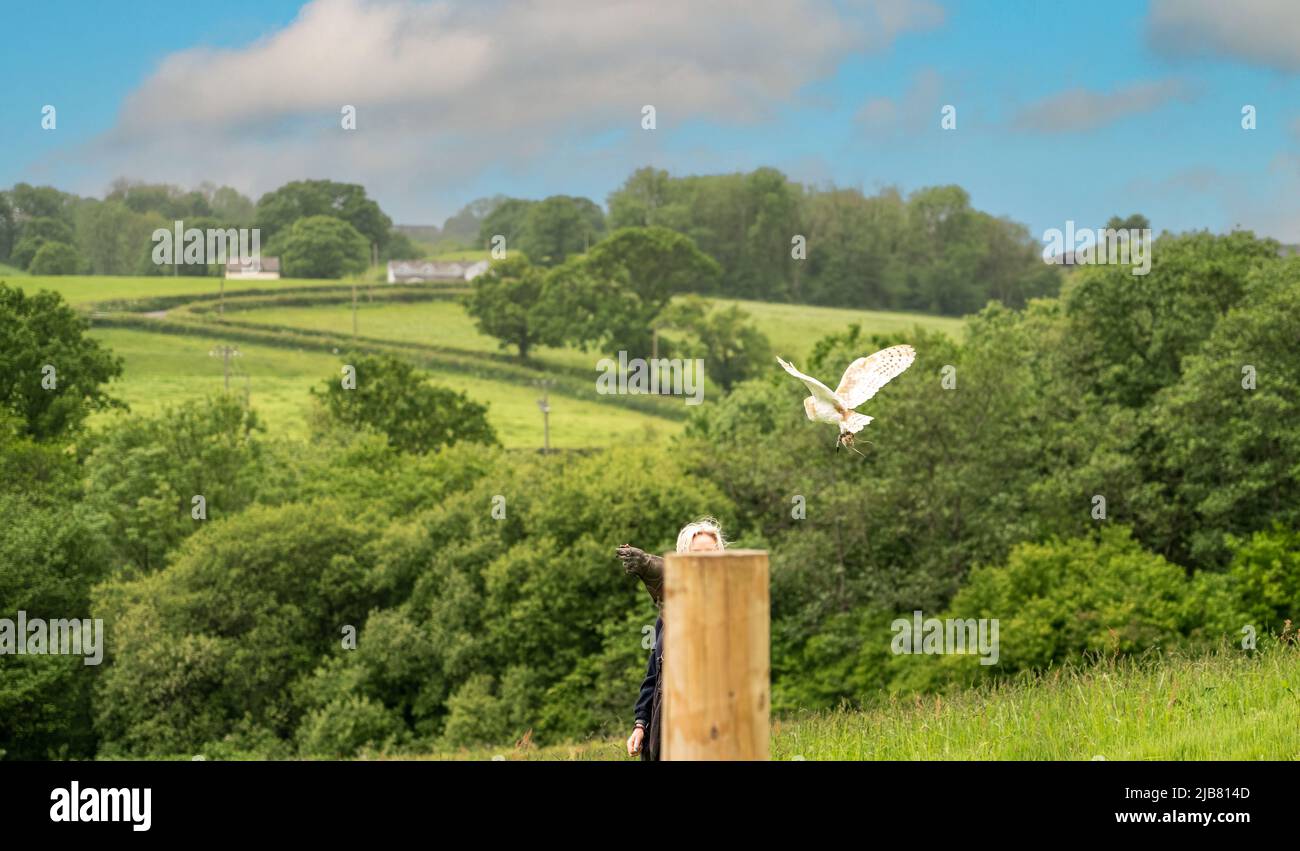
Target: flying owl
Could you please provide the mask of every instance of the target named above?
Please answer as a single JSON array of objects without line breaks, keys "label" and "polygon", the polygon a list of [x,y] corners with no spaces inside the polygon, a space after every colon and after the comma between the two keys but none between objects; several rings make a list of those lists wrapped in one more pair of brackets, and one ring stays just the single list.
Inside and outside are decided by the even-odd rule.
[{"label": "flying owl", "polygon": [[778,361],[785,371],[803,382],[813,394],[804,400],[804,407],[809,420],[836,424],[840,430],[836,448],[843,446],[852,448],[854,436],[874,419],[868,415],[857,413],[854,409],[869,400],[886,384],[909,367],[915,359],[915,350],[909,345],[897,345],[853,361],[846,370],[834,393],[818,380],[800,372],[791,364],[778,357]]}]

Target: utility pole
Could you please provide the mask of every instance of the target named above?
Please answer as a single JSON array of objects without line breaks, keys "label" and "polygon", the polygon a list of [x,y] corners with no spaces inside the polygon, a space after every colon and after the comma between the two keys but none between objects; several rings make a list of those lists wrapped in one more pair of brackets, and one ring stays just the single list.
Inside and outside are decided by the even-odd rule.
[{"label": "utility pole", "polygon": [[[373,270],[367,277],[367,298],[368,302],[373,302],[373,278],[375,273]],[[377,243],[372,243],[372,265],[376,270],[379,265],[379,248]]]},{"label": "utility pole", "polygon": [[228,392],[230,388],[230,363],[232,357],[240,357],[241,355],[237,347],[222,344],[215,347],[208,353],[212,357],[221,357],[223,361],[224,385],[226,391]]},{"label": "utility pole", "polygon": [[543,396],[538,401],[538,406],[543,414],[544,424],[544,445],[543,454],[549,454],[549,414],[550,410],[549,401],[549,388],[554,386],[555,381],[548,379],[534,380],[534,384],[542,388]]}]

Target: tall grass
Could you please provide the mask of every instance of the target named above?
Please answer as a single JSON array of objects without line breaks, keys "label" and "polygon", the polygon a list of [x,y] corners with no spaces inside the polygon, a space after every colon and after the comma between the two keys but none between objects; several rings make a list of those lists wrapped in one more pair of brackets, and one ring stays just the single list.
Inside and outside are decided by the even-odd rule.
[{"label": "tall grass", "polygon": [[[895,696],[868,710],[811,711],[773,720],[771,754],[773,760],[1204,760],[1300,760],[1300,651],[1288,644],[1250,654],[1227,647],[1205,655],[1106,660],[1092,666],[1064,668],[996,686],[946,695]],[[518,744],[440,752],[423,756],[435,759],[627,759],[622,740],[598,740],[536,748]]]}]

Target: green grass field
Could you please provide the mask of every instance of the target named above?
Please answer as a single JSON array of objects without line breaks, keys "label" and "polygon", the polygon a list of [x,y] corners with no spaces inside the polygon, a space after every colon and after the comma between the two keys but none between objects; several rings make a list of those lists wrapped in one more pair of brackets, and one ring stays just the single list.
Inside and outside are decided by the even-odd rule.
[{"label": "green grass field", "polygon": [[[770,752],[773,760],[1203,760],[1300,760],[1300,729],[1292,713],[1300,710],[1300,651],[1285,645],[1249,658],[1230,648],[1202,657],[1104,663],[1071,671],[1059,669],[1033,680],[941,697],[931,695],[899,699],[865,711],[814,712],[774,721]],[[512,759],[599,760],[627,758],[622,738],[540,748],[511,745],[428,754],[431,759]]]},{"label": "green grass field", "polygon": [[755,324],[770,340],[775,352],[787,358],[803,358],[810,354],[816,341],[827,334],[846,330],[850,324],[858,323],[865,335],[906,333],[918,326],[961,339],[964,319],[912,313],[877,311],[723,299],[717,299],[719,305],[735,305],[752,315]]},{"label": "green grass field", "polygon": [[[30,293],[43,289],[59,292],[71,304],[81,306],[98,302],[149,298],[169,296],[217,294],[222,280],[214,277],[186,277],[74,276],[28,276],[24,274],[12,283]],[[225,293],[230,294],[250,290],[273,289],[292,289],[338,284],[343,282],[306,279],[282,279],[271,281],[245,280],[225,280]]]},{"label": "green grass field", "polygon": [[[448,368],[431,368],[431,379],[489,405],[489,418],[506,447],[539,447],[542,443],[542,422],[532,377],[551,367],[576,377],[590,370],[593,393],[584,394],[579,384],[551,394],[551,443],[560,448],[604,446],[678,432],[683,422],[661,408],[633,409],[621,404],[623,397],[598,397],[594,392],[595,368],[602,355],[571,348],[541,347],[532,353],[531,368],[502,374],[502,356],[514,354],[478,330],[459,300],[415,301],[368,301],[367,294],[388,292],[385,284],[372,283],[359,290],[358,333],[363,339],[429,348],[411,350],[418,360],[421,351],[439,350]],[[152,332],[146,327],[95,327],[92,334],[125,358],[125,372],[112,391],[138,413],[152,413],[167,405],[219,392],[223,385],[221,360],[208,355],[213,346],[230,340],[214,314],[189,311],[187,304],[215,297],[222,282],[213,277],[16,276],[13,282],[30,292],[51,288],[82,311],[157,311],[199,330],[198,334]],[[305,437],[311,401],[309,388],[338,373],[340,362],[328,343],[308,348],[315,340],[291,334],[297,331],[331,334],[343,341],[352,334],[349,282],[289,279],[274,281],[225,281],[231,323],[253,323],[265,337],[241,344],[230,389],[245,393],[269,429],[292,436]],[[868,334],[905,332],[919,325],[959,336],[961,320],[946,317],[721,300],[745,309],[781,355],[804,358],[819,337],[858,322]],[[338,303],[298,306],[277,303],[276,292],[301,299],[303,289],[334,287]],[[487,252],[450,252],[439,259],[478,259]],[[273,295],[239,304],[240,295],[269,290]],[[459,358],[460,369],[452,370],[445,356]]]},{"label": "green grass field", "polygon": [[[866,333],[904,333],[918,326],[959,337],[963,326],[960,319],[919,314],[894,313],[720,299],[719,304],[735,305],[752,315],[754,323],[771,341],[775,351],[787,357],[801,358],[809,354],[815,341],[825,334],[846,329],[851,323],[859,323]],[[462,305],[453,301],[427,302],[410,304],[362,303],[358,311],[358,332],[363,336],[381,336],[388,339],[448,346],[478,352],[502,351],[497,340],[480,333]],[[281,325],[344,334],[352,332],[351,305],[271,308],[239,315],[242,320],[272,325]],[[535,354],[539,361],[592,369],[601,355],[576,349],[540,347]]]},{"label": "green grass field", "polygon": [[[124,378],[111,386],[111,393],[129,404],[132,413],[153,414],[163,407],[223,391],[224,384],[222,359],[208,355],[213,347],[225,341],[217,334],[210,337],[155,334],[131,329],[112,328],[92,331],[92,335],[125,359]],[[279,347],[238,344],[242,356],[233,360],[232,392],[249,392],[251,404],[268,428],[278,435],[305,436],[311,403],[310,388],[339,375],[342,360],[327,353]],[[680,423],[634,411],[565,397],[551,396],[550,441],[555,448],[578,448],[644,440],[650,435],[669,435],[681,429]],[[434,374],[432,380],[488,405],[488,417],[504,446],[532,448],[543,445],[543,423],[536,401],[536,388],[449,372]],[[111,412],[97,416],[92,425],[122,414]]]}]

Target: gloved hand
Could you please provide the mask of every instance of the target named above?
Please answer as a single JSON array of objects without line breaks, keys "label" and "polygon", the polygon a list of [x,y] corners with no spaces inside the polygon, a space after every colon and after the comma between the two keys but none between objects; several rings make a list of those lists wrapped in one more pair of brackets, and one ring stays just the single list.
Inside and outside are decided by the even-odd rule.
[{"label": "gloved hand", "polygon": [[625,573],[636,576],[641,579],[656,606],[661,605],[663,589],[663,559],[626,544],[617,548],[616,553],[624,567]]}]

